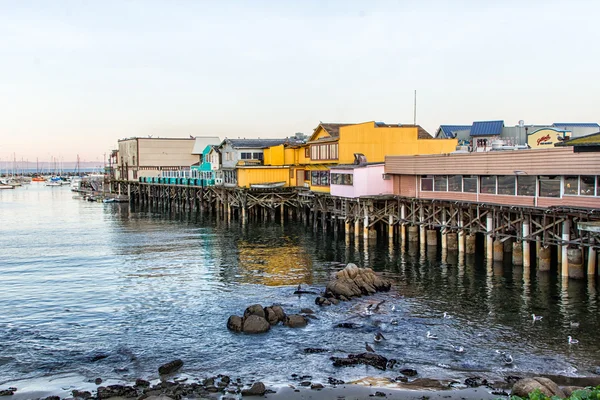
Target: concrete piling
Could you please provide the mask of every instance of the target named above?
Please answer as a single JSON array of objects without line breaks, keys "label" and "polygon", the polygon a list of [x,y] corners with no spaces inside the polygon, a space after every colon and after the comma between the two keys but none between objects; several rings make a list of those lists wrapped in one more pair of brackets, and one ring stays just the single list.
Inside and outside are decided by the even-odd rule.
[{"label": "concrete piling", "polygon": [[584,277],[583,256],[582,250],[579,248],[567,248],[568,270],[568,278],[580,279]]},{"label": "concrete piling", "polygon": [[541,271],[548,271],[550,270],[551,262],[551,248],[548,246],[540,246],[537,259],[538,259],[538,270]]},{"label": "concrete piling", "polygon": [[520,266],[522,266],[524,261],[523,254],[523,243],[521,242],[514,242],[512,248],[513,246],[512,253],[512,259],[513,265]]},{"label": "concrete piling", "polygon": [[458,236],[456,232],[451,232],[447,233],[447,248],[449,252],[457,252],[458,250]]},{"label": "concrete piling", "polygon": [[502,261],[503,259],[504,250],[504,246],[503,242],[498,239],[497,239],[493,241],[493,260],[496,261]]},{"label": "concrete piling", "polygon": [[472,234],[470,234],[466,236],[466,243],[465,250],[466,254],[475,254],[476,252],[476,235]]},{"label": "concrete piling", "polygon": [[430,229],[426,231],[426,242],[428,247],[437,247],[437,231],[434,229]]}]

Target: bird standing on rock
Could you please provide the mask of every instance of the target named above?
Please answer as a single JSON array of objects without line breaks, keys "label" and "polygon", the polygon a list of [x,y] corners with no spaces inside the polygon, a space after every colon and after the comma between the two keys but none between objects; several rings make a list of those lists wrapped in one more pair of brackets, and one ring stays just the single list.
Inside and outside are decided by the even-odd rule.
[{"label": "bird standing on rock", "polygon": [[365,347],[367,352],[375,353],[375,351],[366,341],[365,343]]},{"label": "bird standing on rock", "polygon": [[579,342],[578,340],[573,338],[570,336],[568,336],[568,343],[571,344],[578,344]]}]

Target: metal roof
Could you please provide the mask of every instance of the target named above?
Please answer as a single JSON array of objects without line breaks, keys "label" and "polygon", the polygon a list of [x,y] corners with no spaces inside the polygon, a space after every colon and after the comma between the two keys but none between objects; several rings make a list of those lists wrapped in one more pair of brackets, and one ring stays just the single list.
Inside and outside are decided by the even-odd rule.
[{"label": "metal roof", "polygon": [[225,139],[232,147],[237,149],[244,148],[265,148],[282,144],[287,142],[289,140],[287,139]]},{"label": "metal roof", "polygon": [[456,132],[463,131],[470,131],[471,129],[471,125],[440,125],[439,130],[438,128],[438,133],[441,132],[444,137],[447,138],[455,138],[456,136]]},{"label": "metal roof", "polygon": [[500,135],[504,126],[504,120],[500,120],[498,121],[479,121],[473,122],[470,132],[470,136],[487,136]]},{"label": "metal roof", "polygon": [[597,123],[573,123],[563,122],[561,123],[553,123],[554,128],[555,127],[583,127],[600,128],[600,125]]}]

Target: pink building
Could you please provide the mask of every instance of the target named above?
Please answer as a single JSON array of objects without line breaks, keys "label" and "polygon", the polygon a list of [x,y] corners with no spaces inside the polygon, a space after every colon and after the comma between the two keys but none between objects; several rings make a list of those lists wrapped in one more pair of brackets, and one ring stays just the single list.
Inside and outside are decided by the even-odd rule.
[{"label": "pink building", "polygon": [[393,182],[389,176],[384,173],[385,163],[375,163],[369,164],[367,163],[358,165],[353,164],[345,165],[338,165],[330,168],[330,174],[331,178],[330,187],[330,192],[332,196],[351,198],[355,198],[365,196],[371,196],[393,194]]}]

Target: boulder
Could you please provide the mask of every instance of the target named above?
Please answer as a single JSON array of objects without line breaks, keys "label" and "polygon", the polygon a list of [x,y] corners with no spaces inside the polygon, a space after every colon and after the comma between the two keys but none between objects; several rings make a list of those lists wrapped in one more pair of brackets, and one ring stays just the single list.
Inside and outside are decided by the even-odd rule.
[{"label": "boulder", "polygon": [[307,324],[307,320],[304,316],[297,314],[287,315],[284,324],[289,327],[293,328],[297,328],[306,326]]},{"label": "boulder", "polygon": [[417,375],[418,373],[416,369],[410,368],[405,368],[399,371],[399,372],[405,376],[409,377],[413,377]]},{"label": "boulder", "polygon": [[387,291],[392,287],[390,282],[377,276],[373,270],[369,268],[359,268],[350,262],[343,270],[337,272],[332,280],[327,284],[326,288],[325,297],[335,298],[341,300],[346,300],[364,295],[371,295],[379,291]]},{"label": "boulder", "polygon": [[111,385],[106,387],[100,386],[97,390],[97,399],[106,399],[114,397],[133,398],[139,397],[137,391],[132,387],[121,385]]},{"label": "boulder", "polygon": [[327,306],[332,304],[328,299],[324,297],[318,296],[315,300],[315,304],[321,306]]},{"label": "boulder", "polygon": [[302,308],[300,311],[301,314],[314,314],[314,311],[312,309],[308,308]]},{"label": "boulder", "polygon": [[87,391],[72,390],[72,395],[74,398],[87,399],[91,398],[92,396],[91,392]]},{"label": "boulder", "polygon": [[253,334],[266,332],[270,330],[270,325],[268,321],[263,317],[256,315],[251,315],[243,320],[243,325],[242,329],[244,333],[249,333]]},{"label": "boulder", "polygon": [[228,320],[227,323],[227,328],[232,331],[236,332],[240,332],[242,331],[243,321],[241,317],[235,315],[231,315]]},{"label": "boulder", "polygon": [[539,389],[541,393],[549,397],[556,396],[564,398],[565,396],[561,389],[550,379],[542,377],[536,377],[532,378],[525,378],[518,381],[513,385],[512,394],[520,397],[527,398],[530,393],[537,389]]},{"label": "boulder", "polygon": [[275,325],[280,322],[283,322],[285,318],[285,312],[284,312],[282,307],[280,306],[272,305],[272,306],[264,308],[265,318],[271,325]]},{"label": "boulder", "polygon": [[381,370],[386,370],[388,359],[380,355],[374,353],[366,352],[367,353],[354,354],[350,354],[347,358],[335,357],[331,357],[334,366],[338,367],[341,366],[352,366],[360,364],[370,365]]},{"label": "boulder", "polygon": [[158,369],[159,374],[163,375],[164,374],[170,374],[180,369],[183,365],[183,361],[180,359],[176,359],[160,366]]},{"label": "boulder", "polygon": [[324,386],[320,383],[315,383],[311,384],[311,389],[314,390],[320,390],[324,388]]},{"label": "boulder", "polygon": [[590,391],[585,388],[586,387],[576,386],[565,386],[561,388],[561,389],[567,398],[572,396],[573,392],[578,391],[576,390],[581,390]]},{"label": "boulder", "polygon": [[255,304],[246,308],[244,312],[243,318],[245,319],[252,315],[256,315],[260,317],[265,318],[265,312],[263,308],[260,304]]},{"label": "boulder", "polygon": [[265,385],[261,382],[255,382],[252,386],[251,388],[242,390],[242,393],[241,391],[242,396],[262,396],[266,393],[266,389]]}]

